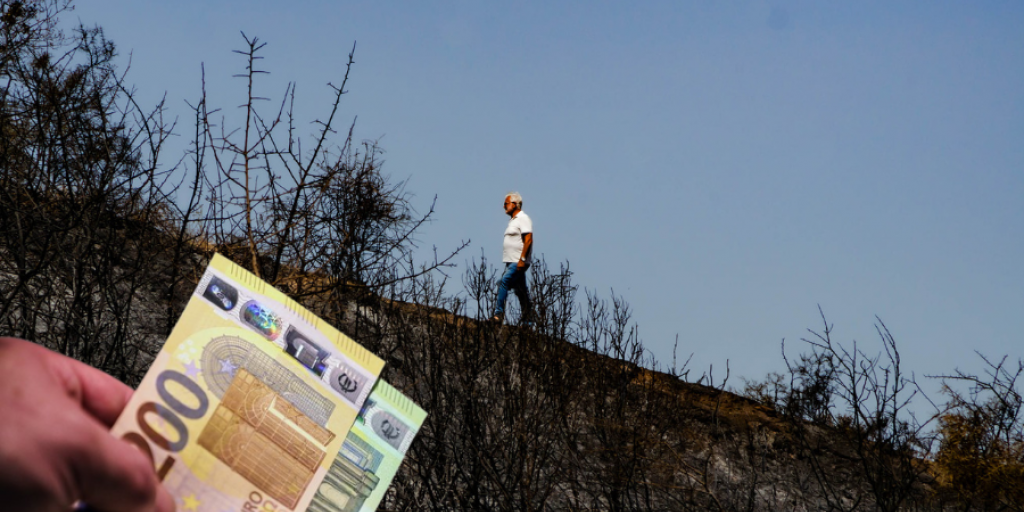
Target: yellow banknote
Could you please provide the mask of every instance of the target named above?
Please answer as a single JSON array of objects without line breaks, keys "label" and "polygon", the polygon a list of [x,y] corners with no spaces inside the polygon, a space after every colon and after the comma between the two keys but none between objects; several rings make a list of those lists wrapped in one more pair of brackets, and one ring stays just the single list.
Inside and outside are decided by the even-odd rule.
[{"label": "yellow banknote", "polygon": [[177,500],[178,511],[306,510],[382,370],[383,361],[273,288],[218,254],[212,261],[182,315],[112,432],[141,448],[152,459],[158,475]]},{"label": "yellow banknote", "polygon": [[373,390],[330,468],[309,507],[307,512],[373,512],[378,508],[401,465],[407,451],[427,416],[426,412],[399,391],[383,380],[378,380]]}]

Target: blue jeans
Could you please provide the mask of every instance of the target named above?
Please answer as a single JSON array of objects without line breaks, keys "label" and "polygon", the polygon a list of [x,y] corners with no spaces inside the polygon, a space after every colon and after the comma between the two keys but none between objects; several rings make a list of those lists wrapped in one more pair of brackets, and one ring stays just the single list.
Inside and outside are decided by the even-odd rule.
[{"label": "blue jeans", "polygon": [[505,271],[500,280],[495,314],[498,316],[503,316],[505,311],[505,306],[510,288],[514,291],[519,301],[521,311],[522,319],[527,318],[529,314],[531,305],[526,277],[526,272],[527,268],[519,269],[516,262],[510,262],[506,264]]}]

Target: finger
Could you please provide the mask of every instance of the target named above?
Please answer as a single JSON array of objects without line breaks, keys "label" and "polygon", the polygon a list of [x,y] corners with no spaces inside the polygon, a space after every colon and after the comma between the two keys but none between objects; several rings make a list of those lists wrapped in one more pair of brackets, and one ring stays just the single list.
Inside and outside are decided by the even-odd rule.
[{"label": "finger", "polygon": [[[84,436],[88,443],[82,443],[72,459],[73,473],[76,477],[78,492],[82,500],[94,509],[106,512],[171,512],[175,509],[173,500],[157,479],[152,462],[138,449],[104,431],[98,424],[92,423],[92,429]],[[87,422],[81,422],[78,427],[88,429]]]},{"label": "finger", "polygon": [[80,405],[94,417],[110,428],[132,395],[132,388],[103,372],[76,360],[51,351],[37,344],[14,338],[0,338],[0,352],[14,351],[20,354],[16,359],[22,360],[24,364],[39,365],[53,377],[53,383],[61,388],[62,392]]},{"label": "finger", "polygon": [[156,505],[155,512],[176,512],[176,504],[175,500],[167,489],[162,485],[158,485],[158,493],[156,499]]},{"label": "finger", "polygon": [[54,364],[60,366],[56,370],[64,374],[63,380],[68,393],[75,399],[80,402],[83,408],[109,428],[111,427],[132,396],[133,390],[128,386],[109,375],[97,369],[73,359],[61,356]]}]

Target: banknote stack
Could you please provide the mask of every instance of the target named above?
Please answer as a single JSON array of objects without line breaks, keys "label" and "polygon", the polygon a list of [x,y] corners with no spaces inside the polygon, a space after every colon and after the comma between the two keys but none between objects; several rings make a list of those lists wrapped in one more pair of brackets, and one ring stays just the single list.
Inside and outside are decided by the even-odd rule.
[{"label": "banknote stack", "polygon": [[379,377],[383,361],[275,289],[220,255],[215,255],[175,327],[127,407],[112,428],[112,433],[139,447],[153,462],[156,473],[177,501],[178,511],[306,510],[310,511],[375,511],[427,413]]}]

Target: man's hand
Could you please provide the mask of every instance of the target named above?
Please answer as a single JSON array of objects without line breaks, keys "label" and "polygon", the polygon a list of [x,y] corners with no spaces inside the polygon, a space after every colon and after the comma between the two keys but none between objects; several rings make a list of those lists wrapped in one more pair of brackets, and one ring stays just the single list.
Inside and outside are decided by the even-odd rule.
[{"label": "man's hand", "polygon": [[99,370],[26,341],[12,338],[0,338],[0,434],[0,506],[6,511],[18,512],[41,511],[68,512],[76,501],[80,500],[103,512],[171,512],[176,508],[173,499],[158,481],[151,462],[141,451],[110,434],[108,430],[127,403],[132,393],[131,388]]},{"label": "man's hand", "polygon": [[532,233],[523,233],[522,237],[524,245],[521,256],[517,264],[517,269],[522,270],[527,268],[527,263],[523,260],[527,259],[532,247]]}]

